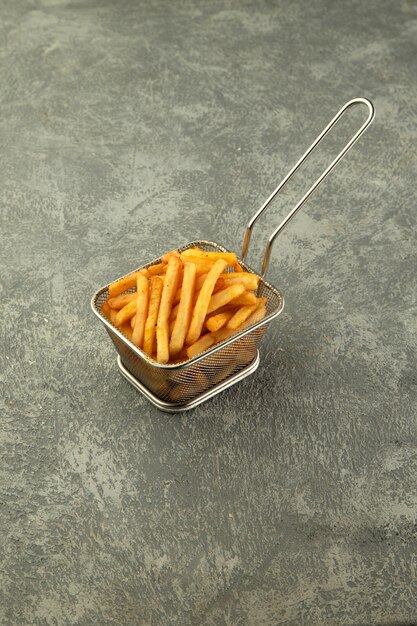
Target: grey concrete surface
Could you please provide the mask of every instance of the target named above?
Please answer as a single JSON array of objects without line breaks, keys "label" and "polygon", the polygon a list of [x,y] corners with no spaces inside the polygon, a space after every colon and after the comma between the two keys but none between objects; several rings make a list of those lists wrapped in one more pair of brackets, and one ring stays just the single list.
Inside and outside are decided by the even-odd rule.
[{"label": "grey concrete surface", "polygon": [[[6,625],[158,626],[395,625],[417,623],[416,286],[417,1],[413,0],[292,1],[246,0],[4,0],[0,3],[1,139],[1,373],[3,406],[1,424],[1,570],[0,623]],[[375,100],[376,123],[278,240],[268,278],[286,294],[286,310],[265,336],[258,373],[189,414],[166,415],[153,408],[118,374],[112,345],[90,310],[89,298],[98,287],[166,250],[201,236],[240,251],[245,222],[340,106],[359,94]],[[266,237],[339,144],[333,140],[256,228],[249,262],[258,268]]]}]

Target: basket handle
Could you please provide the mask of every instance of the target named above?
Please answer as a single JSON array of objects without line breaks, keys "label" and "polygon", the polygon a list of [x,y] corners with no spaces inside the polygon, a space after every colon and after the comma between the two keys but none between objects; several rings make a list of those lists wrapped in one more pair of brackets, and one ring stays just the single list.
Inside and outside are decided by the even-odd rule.
[{"label": "basket handle", "polygon": [[345,112],[349,108],[357,104],[363,104],[367,107],[369,112],[367,119],[321,175],[314,183],[271,235],[268,240],[263,261],[262,270],[262,276],[265,276],[268,266],[271,250],[276,237],[284,228],[337,164],[346,154],[367,128],[373,120],[375,115],[375,110],[371,100],[364,98],[355,98],[345,104],[325,128],[272,193],[261,207],[248,223],[242,250],[242,258],[244,261],[248,248],[253,226],[260,216],[303,163],[321,141],[328,133]]}]

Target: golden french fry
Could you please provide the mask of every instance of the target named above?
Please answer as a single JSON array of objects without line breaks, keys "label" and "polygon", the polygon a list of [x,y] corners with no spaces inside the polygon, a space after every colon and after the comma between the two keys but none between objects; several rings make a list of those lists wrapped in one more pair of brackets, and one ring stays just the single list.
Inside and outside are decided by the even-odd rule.
[{"label": "golden french fry", "polygon": [[131,342],[132,336],[132,330],[129,323],[124,323],[119,329]]},{"label": "golden french fry", "polygon": [[209,304],[206,312],[207,314],[211,313],[217,309],[224,306],[229,303],[235,298],[242,294],[245,290],[244,284],[233,284],[211,296]]},{"label": "golden french fry", "polygon": [[115,317],[115,325],[119,327],[125,322],[129,320],[136,312],[136,299],[134,299],[123,307],[123,308],[118,311]]},{"label": "golden french fry", "polygon": [[148,309],[149,291],[149,283],[147,278],[140,274],[137,279],[136,305],[135,322],[133,328],[131,341],[138,347],[141,348],[143,344],[144,332]]},{"label": "golden french fry", "polygon": [[143,350],[150,356],[152,356],[154,349],[156,330],[156,325],[159,309],[163,285],[163,280],[158,276],[152,276],[150,280],[150,291],[148,313],[145,325],[143,346]]},{"label": "golden french fry", "polygon": [[257,304],[253,305],[243,306],[239,308],[226,324],[226,328],[233,330],[236,330],[242,323],[246,321],[249,317],[257,308]]},{"label": "golden french fry", "polygon": [[246,291],[236,298],[230,303],[233,306],[248,306],[257,304],[257,299],[255,295],[255,294]]},{"label": "golden french fry", "polygon": [[214,332],[225,326],[227,322],[231,319],[234,314],[233,309],[228,311],[224,311],[212,316],[206,320],[205,325],[210,332]]},{"label": "golden french fry", "polygon": [[234,266],[237,261],[237,255],[233,253],[213,252],[191,249],[183,251],[180,255],[184,263],[189,258],[199,258],[204,260],[208,260],[213,262],[219,259],[226,260],[228,266]]},{"label": "golden french fry", "polygon": [[[172,307],[170,318],[171,321],[176,319],[179,307],[179,299],[176,304],[176,297],[179,291],[182,291],[177,289],[176,295],[174,301],[175,306]],[[216,283],[213,290],[213,294],[225,287],[224,280],[219,278]],[[194,305],[196,301],[201,290],[201,286],[198,290],[197,285],[198,280],[197,278],[194,296]],[[201,285],[204,283],[202,281]]]},{"label": "golden french fry", "polygon": [[174,320],[170,320],[169,325],[169,337],[171,337],[175,324],[175,320],[176,322],[175,318]]},{"label": "golden french fry", "polygon": [[165,254],[161,257],[162,262],[167,263],[172,255],[173,256],[179,257],[180,255],[179,251],[175,249]]},{"label": "golden french fry", "polygon": [[214,287],[219,276],[223,272],[227,265],[227,261],[219,258],[214,264],[208,273],[197,299],[194,309],[189,329],[186,338],[186,345],[192,345],[197,341],[201,333]]},{"label": "golden french fry", "polygon": [[191,263],[185,262],[184,267],[184,273],[182,286],[181,297],[177,314],[171,336],[169,346],[170,355],[174,356],[180,352],[184,346],[185,338],[189,328],[194,300],[194,293],[196,277],[196,266]]},{"label": "golden french fry", "polygon": [[224,279],[227,286],[234,284],[240,283],[244,284],[246,289],[251,291],[257,289],[259,280],[258,275],[247,272],[226,272],[220,276]]},{"label": "golden french fry", "polygon": [[239,263],[240,262],[236,262],[234,265],[234,271],[237,272],[244,272],[243,268],[242,267]]},{"label": "golden french fry", "polygon": [[113,283],[108,287],[109,297],[112,298],[136,286],[137,276],[139,272],[135,272]]},{"label": "golden french fry", "polygon": [[201,257],[195,256],[191,256],[184,257],[183,260],[188,262],[193,263],[197,266],[197,274],[199,275],[204,273],[208,273],[213,266],[215,262],[215,260],[206,259]]},{"label": "golden french fry", "polygon": [[266,306],[262,303],[238,329],[231,330],[227,328],[223,328],[213,333],[210,333],[214,340],[214,343],[218,343],[227,339],[233,336],[237,331],[241,331],[264,318],[266,313]]},{"label": "golden french fry", "polygon": [[162,274],[166,265],[165,263],[159,263],[154,265],[147,268],[149,276],[153,276]]},{"label": "golden french fry", "polygon": [[104,301],[102,305],[102,314],[108,319],[110,319],[110,308],[108,302],[109,301]]},{"label": "golden french fry", "polygon": [[110,320],[112,324],[116,326],[116,320],[118,311],[113,309],[110,309]]},{"label": "golden french fry", "polygon": [[124,293],[114,297],[108,299],[108,304],[110,308],[119,310],[127,304],[136,298],[136,293]]},{"label": "golden french fry", "polygon": [[131,328],[132,330],[135,324],[136,315],[137,314],[133,315],[130,321]]},{"label": "golden french fry", "polygon": [[199,338],[198,340],[187,348],[187,357],[190,359],[198,355],[206,350],[212,346],[215,342],[215,337],[213,337],[212,333],[207,333]]},{"label": "golden french fry", "polygon": [[169,362],[169,319],[173,302],[179,279],[182,263],[179,257],[172,255],[169,258],[167,271],[165,276],[157,322],[157,328],[156,332],[157,340],[157,361],[163,364]]}]

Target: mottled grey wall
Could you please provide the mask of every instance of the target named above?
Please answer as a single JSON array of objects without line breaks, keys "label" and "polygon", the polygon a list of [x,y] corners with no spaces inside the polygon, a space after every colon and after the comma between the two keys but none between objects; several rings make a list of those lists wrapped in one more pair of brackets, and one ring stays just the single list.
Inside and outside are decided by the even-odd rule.
[{"label": "mottled grey wall", "polygon": [[[2,625],[238,626],[415,624],[417,620],[416,290],[417,1],[409,0],[330,1],[208,0],[1,0],[0,11],[1,375],[3,404],[0,438],[1,466],[0,621]],[[277,242],[268,278],[286,294],[287,308],[265,336],[258,373],[191,413],[169,416],[155,410],[118,374],[113,347],[90,310],[89,299],[96,288],[174,246],[202,236],[239,250],[246,221],[341,105],[359,94],[373,99],[378,112],[374,125]],[[342,140],[332,140],[255,230],[250,262],[258,268],[266,237]]]}]

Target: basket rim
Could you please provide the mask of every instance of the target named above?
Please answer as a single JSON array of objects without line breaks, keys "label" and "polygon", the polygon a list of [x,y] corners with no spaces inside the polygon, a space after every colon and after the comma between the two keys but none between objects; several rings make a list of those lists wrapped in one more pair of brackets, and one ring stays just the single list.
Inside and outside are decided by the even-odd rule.
[{"label": "basket rim", "polygon": [[[132,270],[110,282],[96,291],[91,298],[90,304],[93,312],[105,326],[107,330],[114,334],[138,357],[154,368],[158,369],[171,371],[186,368],[202,360],[250,333],[262,326],[269,323],[279,315],[283,310],[285,305],[284,294],[262,277],[245,262],[238,257],[239,263],[248,271],[258,276],[269,289],[277,295],[281,302],[281,306],[275,311],[266,316],[261,320],[237,333],[228,339],[218,343],[195,357],[177,363],[169,364],[163,364],[159,363],[131,342],[125,335],[100,313],[96,307],[97,300],[108,288],[112,283],[132,274],[142,269],[161,262],[161,256]],[[192,241],[177,248],[180,252],[192,246],[201,245],[215,246],[225,252],[231,252],[227,248],[215,242],[200,239]]]}]

